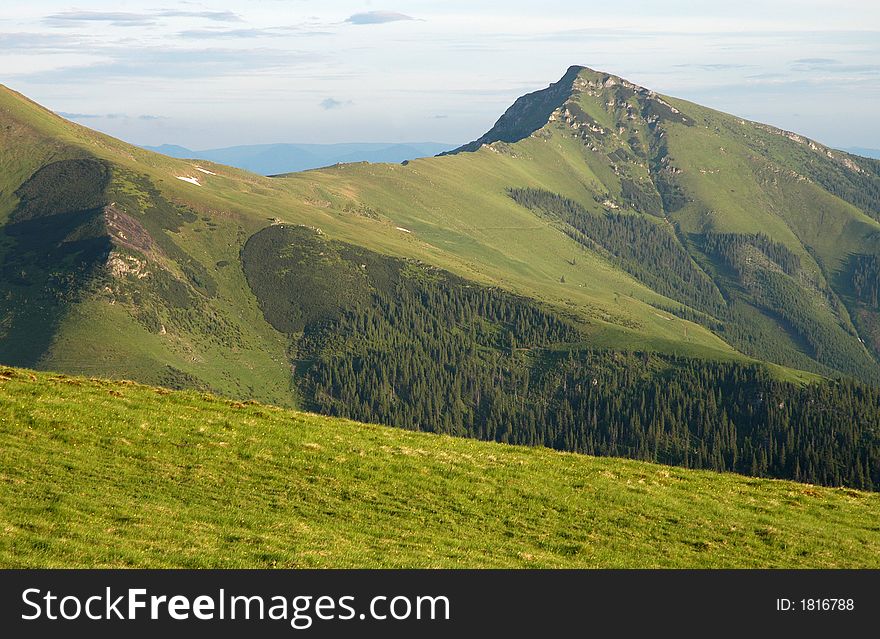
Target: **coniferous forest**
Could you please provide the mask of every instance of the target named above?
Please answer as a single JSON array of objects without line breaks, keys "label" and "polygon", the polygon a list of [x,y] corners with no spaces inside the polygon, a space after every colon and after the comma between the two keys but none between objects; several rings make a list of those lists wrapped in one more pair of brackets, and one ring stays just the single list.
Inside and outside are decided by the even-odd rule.
[{"label": "coniferous forest", "polygon": [[851,285],[856,298],[874,309],[880,307],[880,258],[874,255],[856,255],[852,257]]},{"label": "coniferous forest", "polygon": [[[838,296],[827,286],[802,269],[800,256],[763,234],[704,233],[685,240],[668,221],[628,212],[590,212],[577,202],[543,189],[508,189],[511,199],[562,224],[562,231],[587,248],[608,255],[618,266],[656,291],[687,306],[666,308],[665,310],[708,327],[743,352],[754,357],[826,375],[843,373],[872,384],[880,383],[876,363],[857,340]],[[853,263],[852,286],[859,298],[871,301],[871,286],[877,279],[871,256],[857,256]]]},{"label": "coniferous forest", "polygon": [[723,304],[721,294],[706,274],[699,269],[671,230],[662,226],[663,222],[640,215],[611,212],[598,215],[588,212],[577,202],[550,192],[538,189],[510,189],[509,194],[516,202],[533,210],[539,210],[564,222],[564,230],[571,237],[589,248],[608,252],[623,269],[664,295],[706,312],[717,312]]},{"label": "coniferous forest", "polygon": [[306,227],[272,226],[251,237],[241,253],[245,272],[268,321],[290,337],[293,379],[308,408],[327,414],[412,429],[598,455],[620,456],[683,466],[870,489],[880,486],[880,390],[855,381],[831,380],[805,385],[777,381],[764,366],[706,361],[649,353],[594,350],[585,344],[577,323],[553,310],[506,292],[479,286],[445,272],[323,238],[320,233]]}]

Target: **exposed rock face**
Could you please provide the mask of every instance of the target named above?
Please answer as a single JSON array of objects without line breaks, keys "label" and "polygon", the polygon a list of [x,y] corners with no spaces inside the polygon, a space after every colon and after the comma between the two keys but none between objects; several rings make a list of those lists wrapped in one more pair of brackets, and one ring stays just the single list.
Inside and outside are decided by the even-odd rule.
[{"label": "exposed rock face", "polygon": [[107,233],[116,244],[142,252],[146,254],[157,249],[154,241],[147,230],[140,221],[125,212],[114,203],[104,207],[103,220]]},{"label": "exposed rock face", "polygon": [[823,153],[830,159],[840,164],[853,172],[860,174],[864,172],[862,168],[844,153],[833,152],[831,149],[812,140],[792,132],[768,125],[757,123],[753,123],[755,127],[767,132],[784,137],[799,144],[806,146],[811,150],[821,155]]},{"label": "exposed rock face", "polygon": [[520,97],[499,119],[490,131],[478,139],[442,155],[478,150],[481,146],[500,141],[505,142],[516,142],[529,136],[549,122],[551,115],[569,99],[573,91],[574,83],[580,72],[587,68],[580,66],[572,66],[560,80],[546,88]]},{"label": "exposed rock face", "polygon": [[121,254],[116,252],[111,252],[106,265],[109,273],[115,278],[120,279],[131,276],[141,280],[150,275],[149,271],[146,270],[147,266],[145,261],[130,255]]},{"label": "exposed rock face", "polygon": [[[546,88],[521,97],[503,114],[490,131],[476,140],[441,155],[475,151],[484,146],[500,142],[513,143],[530,136],[550,122],[563,121],[575,130],[585,129],[603,136],[607,132],[582,111],[576,102],[577,95],[584,94],[594,98],[607,99],[604,106],[611,112],[620,111],[620,119],[630,121],[643,120],[654,126],[659,120],[669,120],[691,125],[688,118],[654,92],[616,76],[598,72],[582,66],[571,66],[560,80]],[[637,96],[637,104],[630,103],[629,98]],[[620,127],[617,134],[623,134],[624,128]]]}]

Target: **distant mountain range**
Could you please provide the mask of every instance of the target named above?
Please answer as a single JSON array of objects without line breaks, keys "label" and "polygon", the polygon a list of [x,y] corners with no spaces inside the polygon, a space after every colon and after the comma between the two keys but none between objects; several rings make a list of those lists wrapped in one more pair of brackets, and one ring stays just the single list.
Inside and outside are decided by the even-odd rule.
[{"label": "distant mountain range", "polygon": [[867,148],[859,147],[849,147],[842,149],[852,154],[853,154],[876,159],[880,159],[880,149]]},{"label": "distant mountain range", "polygon": [[409,143],[350,143],[328,144],[270,144],[237,146],[197,151],[176,145],[147,146],[142,147],[174,158],[206,160],[251,171],[263,175],[274,175],[301,171],[344,163],[360,162],[387,163],[397,163],[422,157],[430,157],[453,149],[457,145],[429,142]]}]

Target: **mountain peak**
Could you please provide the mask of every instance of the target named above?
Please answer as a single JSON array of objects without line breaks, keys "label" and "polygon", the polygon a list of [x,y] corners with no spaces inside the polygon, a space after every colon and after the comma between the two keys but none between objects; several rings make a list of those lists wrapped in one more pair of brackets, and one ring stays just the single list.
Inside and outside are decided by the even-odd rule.
[{"label": "mountain peak", "polygon": [[573,65],[566,72],[560,80],[543,89],[521,96],[505,112],[488,132],[479,138],[447,153],[453,154],[478,150],[481,146],[499,141],[508,142],[516,142],[525,138],[544,126],[549,121],[551,114],[563,105],[573,94],[575,81],[582,72],[596,73],[586,67]]},{"label": "mountain peak", "polygon": [[516,142],[528,137],[551,121],[553,113],[564,106],[576,93],[620,86],[638,93],[653,96],[653,92],[617,76],[579,65],[572,65],[558,81],[543,89],[521,96],[505,112],[488,132],[476,140],[441,155],[475,151],[482,146],[496,142]]}]

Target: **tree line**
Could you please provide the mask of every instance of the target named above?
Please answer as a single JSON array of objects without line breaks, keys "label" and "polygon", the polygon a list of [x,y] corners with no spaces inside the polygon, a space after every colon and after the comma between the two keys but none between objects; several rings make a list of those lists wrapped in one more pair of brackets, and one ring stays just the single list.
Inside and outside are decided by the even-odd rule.
[{"label": "tree line", "polygon": [[509,196],[524,207],[544,212],[563,221],[567,226],[563,230],[572,238],[588,248],[607,251],[620,267],[661,294],[703,311],[715,313],[723,306],[723,299],[712,281],[694,262],[671,230],[663,227],[663,223],[638,215],[615,212],[591,213],[575,201],[545,190],[529,188],[513,188],[508,190]]},{"label": "tree line", "polygon": [[[308,408],[326,414],[418,430],[597,455],[619,456],[676,465],[868,489],[880,487],[880,390],[854,381],[827,381],[806,385],[777,381],[764,366],[706,361],[651,353],[600,350],[587,347],[578,325],[552,309],[502,290],[483,287],[431,267],[379,255],[297,230],[274,244],[285,248],[270,265],[282,290],[294,261],[300,270],[293,280],[336,279],[333,268],[348,269],[354,264],[364,275],[368,295],[333,314],[310,318],[302,332],[292,333],[295,383]],[[322,254],[323,262],[302,261],[300,256]],[[302,296],[292,303],[309,304]]]}]

